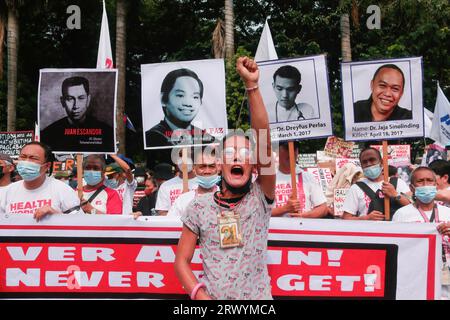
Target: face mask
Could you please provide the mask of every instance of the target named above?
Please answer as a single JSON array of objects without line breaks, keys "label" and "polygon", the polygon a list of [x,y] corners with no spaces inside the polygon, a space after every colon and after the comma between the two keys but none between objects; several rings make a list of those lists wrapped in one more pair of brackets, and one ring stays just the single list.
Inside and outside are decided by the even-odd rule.
[{"label": "face mask", "polygon": [[225,178],[224,177],[223,181],[227,189],[233,194],[244,194],[249,192],[250,190],[250,186],[252,182],[252,176],[251,174],[249,178],[246,183],[246,184],[241,187],[233,187],[228,184]]},{"label": "face mask", "polygon": [[379,177],[381,173],[382,170],[380,165],[378,164],[371,166],[364,169],[363,170],[364,175],[369,179],[373,180]]},{"label": "face mask", "polygon": [[115,179],[106,179],[105,181],[105,185],[110,188],[115,189],[118,187],[118,181]]},{"label": "face mask", "polygon": [[416,187],[415,190],[415,195],[420,202],[427,204],[433,201],[437,193],[437,191],[436,186],[424,186],[420,187]]},{"label": "face mask", "polygon": [[[192,171],[193,169],[193,163],[189,160],[188,159],[187,166],[187,171],[188,173]],[[182,162],[178,163],[177,166],[178,168],[181,173],[183,172],[182,169]]]},{"label": "face mask", "polygon": [[24,181],[32,181],[39,177],[40,175],[40,170],[41,166],[42,165],[27,161],[19,161],[18,165],[17,166],[17,171]]},{"label": "face mask", "polygon": [[205,189],[209,189],[215,186],[219,182],[221,181],[221,176],[217,175],[205,176],[197,176],[196,178],[199,186]]},{"label": "face mask", "polygon": [[94,186],[98,184],[102,181],[102,172],[100,171],[88,170],[84,172],[84,178],[87,184],[91,186]]}]

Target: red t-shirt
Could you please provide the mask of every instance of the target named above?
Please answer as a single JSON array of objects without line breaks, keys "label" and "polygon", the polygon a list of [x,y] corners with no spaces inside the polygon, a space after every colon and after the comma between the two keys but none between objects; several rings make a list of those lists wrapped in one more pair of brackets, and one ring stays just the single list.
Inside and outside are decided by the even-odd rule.
[{"label": "red t-shirt", "polygon": [[[122,201],[117,191],[107,187],[99,193],[91,202],[91,204],[95,209],[106,213],[107,214],[122,214]],[[90,186],[83,186],[83,199],[88,200],[92,194],[96,192],[99,187],[94,189]]]}]

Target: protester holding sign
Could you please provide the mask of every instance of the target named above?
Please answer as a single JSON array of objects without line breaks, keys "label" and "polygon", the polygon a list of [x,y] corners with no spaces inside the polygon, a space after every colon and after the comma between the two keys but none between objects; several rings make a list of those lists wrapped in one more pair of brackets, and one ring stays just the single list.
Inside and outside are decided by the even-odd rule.
[{"label": "protester holding sign", "polygon": [[118,192],[104,185],[106,164],[103,156],[99,155],[88,155],[83,162],[83,167],[84,179],[87,185],[83,187],[83,194],[82,207],[84,212],[92,214],[122,214],[122,208],[123,204]]},{"label": "protester holding sign", "polygon": [[45,216],[58,213],[65,213],[78,212],[80,202],[71,188],[63,182],[47,176],[47,171],[50,170],[52,163],[52,153],[48,146],[39,142],[32,142],[25,145],[21,150],[18,159],[17,170],[23,180],[14,183],[9,186],[5,192],[1,200],[0,213],[20,213],[33,214],[36,221],[42,220]]},{"label": "protester holding sign", "polygon": [[[175,270],[180,282],[193,299],[271,299],[272,297],[266,258],[268,231],[271,209],[271,205],[274,201],[275,175],[272,157],[268,116],[258,87],[259,71],[255,62],[245,56],[237,59],[236,68],[244,83],[247,91],[251,118],[251,126],[256,134],[256,149],[258,153],[256,157],[252,157],[251,144],[247,136],[234,132],[224,139],[221,152],[221,162],[222,178],[221,191],[213,194],[208,193],[198,197],[191,202],[181,219],[184,224],[176,255]],[[199,283],[192,271],[190,264],[198,239],[201,247],[205,274]],[[256,158],[259,177],[252,184],[252,172],[255,166],[251,161]],[[262,157],[269,160],[267,163],[261,164]]]},{"label": "protester holding sign", "polygon": [[440,205],[435,202],[435,198],[437,191],[437,179],[432,169],[425,167],[419,167],[413,171],[411,178],[411,183],[410,188],[415,197],[415,202],[399,209],[393,217],[393,222],[413,222],[438,223],[437,229],[443,235],[443,253],[442,257],[444,263],[442,271],[442,297],[446,299],[450,299],[450,270],[449,272],[450,246],[449,240],[450,232],[450,208]]},{"label": "protester holding sign", "polygon": [[399,207],[404,206],[410,203],[408,199],[404,194],[408,193],[409,189],[405,182],[401,179],[389,180],[392,182],[384,182],[382,172],[383,172],[381,155],[379,151],[371,147],[363,150],[360,154],[360,161],[363,172],[366,178],[351,186],[347,194],[343,207],[344,213],[342,219],[367,220],[385,220],[384,207],[384,196],[391,198],[391,216]]},{"label": "protester holding sign", "polygon": [[[276,178],[275,201],[275,208],[272,209],[272,216],[286,216],[306,218],[321,218],[326,216],[328,212],[326,204],[326,199],[320,187],[316,182],[313,176],[300,168],[296,168],[297,184],[297,196],[293,197],[292,192],[289,155],[288,146],[288,142],[282,142],[279,146],[279,167]],[[294,143],[294,150],[295,158],[297,158],[299,149],[298,143]]]},{"label": "protester holding sign", "polygon": [[167,216],[182,216],[188,205],[194,198],[203,194],[217,191],[218,187],[218,183],[221,179],[218,173],[218,167],[215,152],[204,148],[204,151],[195,153],[195,160],[193,170],[195,173],[198,186],[195,190],[190,191],[180,195],[175,201],[169,210]]}]

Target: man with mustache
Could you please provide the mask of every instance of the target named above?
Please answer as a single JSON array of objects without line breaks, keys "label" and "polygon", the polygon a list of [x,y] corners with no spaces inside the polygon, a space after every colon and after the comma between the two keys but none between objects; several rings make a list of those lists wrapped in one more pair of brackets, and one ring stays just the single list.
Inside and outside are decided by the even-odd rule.
[{"label": "man with mustache", "polygon": [[[270,281],[266,261],[268,231],[272,205],[275,194],[275,171],[272,155],[268,116],[258,87],[259,73],[257,64],[246,56],[237,59],[236,68],[247,90],[252,128],[256,134],[256,146],[251,142],[248,136],[234,132],[224,137],[220,150],[220,169],[222,174],[221,191],[199,195],[190,203],[182,216],[183,228],[176,255],[175,270],[180,282],[192,299],[272,299]],[[200,245],[205,273],[200,283],[193,273],[190,264],[198,240]],[[255,168],[259,171],[256,181],[252,183],[252,173]]]},{"label": "man with mustache", "polygon": [[396,120],[403,120],[412,119],[412,113],[411,111],[401,107],[398,104],[404,92],[405,78],[401,69],[397,66],[393,64],[387,64],[378,68],[374,74],[373,78],[370,85],[371,89],[371,96],[366,100],[357,101],[354,105],[354,123],[365,122],[372,122]]}]

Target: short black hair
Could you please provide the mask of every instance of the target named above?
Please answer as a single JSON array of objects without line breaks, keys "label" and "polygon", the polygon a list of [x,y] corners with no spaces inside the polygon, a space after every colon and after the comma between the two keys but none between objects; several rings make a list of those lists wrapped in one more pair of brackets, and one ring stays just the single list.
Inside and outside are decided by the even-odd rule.
[{"label": "short black hair", "polygon": [[53,168],[54,156],[51,149],[48,145],[43,143],[39,141],[33,141],[24,145],[20,150],[22,151],[23,149],[24,148],[31,145],[36,145],[41,147],[44,151],[44,159],[46,163],[49,162],[51,163],[49,170],[49,175],[51,175],[53,171]]},{"label": "short black hair", "polygon": [[405,79],[403,71],[396,65],[394,64],[387,64],[380,66],[375,72],[372,79],[373,82],[375,78],[380,71],[385,68],[393,69],[397,71],[401,74],[403,83],[402,88],[404,88],[405,83]]},{"label": "short black hair", "polygon": [[74,76],[76,77],[71,77],[64,80],[62,84],[62,97],[67,96],[68,88],[74,86],[83,85],[84,89],[89,96],[89,82],[87,78],[79,76]]},{"label": "short black hair", "polygon": [[189,69],[185,68],[180,68],[182,69],[177,69],[172,71],[167,74],[162,83],[161,87],[161,91],[162,97],[161,99],[163,103],[167,103],[169,98],[169,94],[178,78],[185,76],[193,78],[198,82],[200,90],[200,97],[203,98],[203,89],[204,91],[203,83],[195,72]]},{"label": "short black hair", "polygon": [[105,159],[103,155],[95,154],[91,154],[89,155],[83,159],[83,169],[85,168],[89,159],[99,160],[101,164],[102,168],[102,171],[105,171],[106,167],[106,163]]},{"label": "short black hair", "polygon": [[298,85],[301,81],[301,75],[300,71],[296,68],[290,65],[285,65],[276,70],[274,74],[273,75],[273,80],[275,84],[276,78],[278,76],[283,78],[294,79]]},{"label": "short black hair", "polygon": [[446,174],[448,175],[448,179],[447,182],[450,183],[450,162],[445,160],[440,159],[432,162],[428,165],[429,168],[434,171],[435,174],[441,176],[441,177],[445,175]]},{"label": "short black hair", "polygon": [[382,158],[381,154],[379,150],[372,147],[368,147],[364,149],[360,152],[359,157],[360,162],[361,162],[361,158],[362,154],[370,150],[372,150],[376,152],[378,156],[380,161],[382,160]]},{"label": "short black hair", "polygon": [[435,182],[436,180],[435,172],[431,169],[428,167],[422,166],[420,166],[413,170],[410,177],[411,183],[412,184],[414,185],[415,181],[415,176],[417,172],[422,171],[427,171],[432,172],[435,178]]}]

